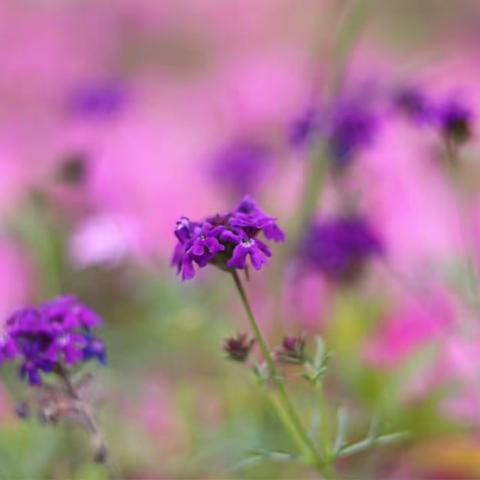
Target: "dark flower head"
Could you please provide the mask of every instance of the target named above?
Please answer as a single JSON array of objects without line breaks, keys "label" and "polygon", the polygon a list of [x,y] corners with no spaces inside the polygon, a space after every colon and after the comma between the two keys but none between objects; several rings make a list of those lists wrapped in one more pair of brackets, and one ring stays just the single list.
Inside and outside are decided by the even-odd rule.
[{"label": "dark flower head", "polygon": [[277,348],[275,352],[275,356],[276,360],[282,363],[295,364],[297,365],[305,363],[306,359],[305,350],[305,341],[302,337],[296,336],[286,336],[283,340],[281,346]]},{"label": "dark flower head", "polygon": [[367,106],[359,102],[341,102],[333,109],[328,136],[329,151],[331,156],[332,164],[333,169],[341,170],[350,164],[354,156],[372,144],[378,129],[378,120]]},{"label": "dark flower head", "polygon": [[263,181],[272,162],[272,153],[266,145],[255,141],[240,141],[233,142],[222,149],[214,158],[212,174],[214,178],[217,182],[225,187],[227,191],[237,196],[245,195],[249,192],[253,192],[257,191]]},{"label": "dark flower head", "polygon": [[472,132],[472,114],[469,109],[457,102],[451,101],[442,106],[439,110],[438,118],[442,132],[447,139],[459,144],[467,141],[471,138]]},{"label": "dark flower head", "polygon": [[239,334],[235,337],[230,337],[226,339],[223,345],[223,349],[226,353],[229,359],[239,362],[243,363],[247,360],[251,350],[255,342],[255,339],[249,339],[246,333]]},{"label": "dark flower head", "polygon": [[[5,330],[0,340],[0,362],[20,358],[20,376],[27,379],[31,385],[38,385],[42,383],[41,372],[48,373],[58,368],[76,364],[92,358],[91,350],[94,340],[102,342],[93,335],[91,329],[100,325],[102,321],[100,317],[88,307],[82,304],[73,295],[65,295],[44,303],[37,308],[29,307],[14,312],[7,320]],[[101,361],[100,354],[95,356]]]},{"label": "dark flower head", "polygon": [[271,253],[266,244],[259,237],[260,233],[268,240],[279,242],[284,241],[284,234],[277,224],[275,218],[269,216],[259,209],[251,198],[245,197],[234,211],[209,217],[202,222],[193,222],[186,217],[181,217],[176,226],[175,233],[178,240],[171,263],[177,267],[177,272],[181,273],[183,281],[195,277],[195,266],[202,268],[209,264],[215,265],[224,270],[243,269],[247,268],[247,257],[255,269],[259,270],[266,262]]},{"label": "dark flower head", "polygon": [[411,87],[407,87],[397,91],[394,95],[394,104],[398,111],[417,124],[425,124],[431,122],[434,117],[434,109],[424,94],[418,89]]},{"label": "dark flower head", "polygon": [[307,266],[319,270],[328,278],[335,281],[348,282],[356,279],[363,269],[367,261],[374,256],[382,254],[383,250],[382,244],[375,232],[362,218],[355,216],[348,216],[326,220],[312,226],[306,235],[301,246],[301,254],[302,260]]},{"label": "dark flower head", "polygon": [[72,152],[64,157],[58,170],[57,175],[58,180],[63,183],[72,186],[82,185],[85,181],[87,179],[88,173],[87,157],[85,153],[81,152]]}]

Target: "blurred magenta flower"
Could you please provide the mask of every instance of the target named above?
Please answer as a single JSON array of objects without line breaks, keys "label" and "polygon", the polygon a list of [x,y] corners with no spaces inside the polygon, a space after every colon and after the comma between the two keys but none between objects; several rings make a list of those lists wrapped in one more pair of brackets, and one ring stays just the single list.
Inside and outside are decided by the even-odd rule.
[{"label": "blurred magenta flower", "polygon": [[401,299],[390,314],[386,316],[375,334],[366,344],[365,353],[367,360],[379,368],[395,368],[410,357],[419,348],[433,342],[442,342],[449,328],[454,325],[456,318],[455,304],[451,296],[444,292],[439,291],[428,295],[423,295],[422,299],[413,297]]}]

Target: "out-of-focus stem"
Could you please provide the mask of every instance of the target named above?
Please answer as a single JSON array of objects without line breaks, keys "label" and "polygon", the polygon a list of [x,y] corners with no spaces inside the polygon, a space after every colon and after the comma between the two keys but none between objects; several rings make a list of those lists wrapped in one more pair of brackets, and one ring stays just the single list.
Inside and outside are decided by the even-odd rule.
[{"label": "out-of-focus stem", "polygon": [[290,423],[296,431],[304,446],[312,458],[313,464],[321,471],[324,466],[322,459],[317,451],[316,447],[305,428],[290,398],[286,389],[282,378],[276,367],[269,349],[256,321],[247,296],[240,278],[236,270],[231,273],[238,291],[249,322],[268,367],[271,378],[277,389],[282,406],[286,415],[288,416]]},{"label": "out-of-focus stem", "polygon": [[330,434],[331,430],[330,415],[324,393],[322,382],[319,382],[316,386],[317,399],[321,422],[320,424],[321,432],[322,452],[325,465],[324,469],[326,476],[330,479],[335,478],[335,472],[333,464],[335,457],[335,452],[332,452]]},{"label": "out-of-focus stem", "polygon": [[479,276],[477,268],[477,261],[472,244],[471,232],[468,222],[464,192],[462,192],[459,180],[459,175],[460,161],[458,147],[447,139],[445,142],[445,148],[448,165],[447,166],[450,170],[454,185],[455,204],[460,228],[460,234],[466,256],[466,276],[471,299],[476,314],[480,312],[480,293]]},{"label": "out-of-focus stem", "polygon": [[327,91],[327,95],[329,98],[337,96],[343,87],[343,80],[345,75],[346,65],[349,57],[357,39],[360,35],[366,23],[373,0],[347,0],[340,15],[334,38],[334,43],[332,55],[332,71]]},{"label": "out-of-focus stem", "polygon": [[[347,62],[356,40],[361,32],[367,18],[372,0],[349,0],[343,11],[336,31],[332,56],[332,70],[325,94],[324,103],[326,108],[335,102],[342,89],[342,82]],[[305,227],[312,221],[322,189],[325,173],[328,167],[328,143],[324,140],[320,140],[317,144],[307,161],[305,172],[305,182],[298,215],[290,236],[293,248],[295,248]]]}]

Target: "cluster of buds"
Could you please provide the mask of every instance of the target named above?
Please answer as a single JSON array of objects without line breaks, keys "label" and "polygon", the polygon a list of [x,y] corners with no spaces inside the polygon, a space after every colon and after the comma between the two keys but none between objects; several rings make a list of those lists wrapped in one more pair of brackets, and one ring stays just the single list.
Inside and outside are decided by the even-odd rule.
[{"label": "cluster of buds", "polygon": [[279,363],[289,364],[296,365],[301,365],[305,363],[306,359],[305,344],[305,339],[299,336],[286,336],[283,340],[281,345],[276,349],[274,357]]},{"label": "cluster of buds", "polygon": [[[297,365],[302,365],[307,359],[305,348],[305,340],[299,336],[285,336],[280,346],[275,349],[273,356],[274,360],[279,363]],[[228,359],[242,363],[246,363],[253,347],[255,343],[255,339],[251,338],[245,333],[238,333],[236,336],[228,337],[223,344],[223,349]]]}]

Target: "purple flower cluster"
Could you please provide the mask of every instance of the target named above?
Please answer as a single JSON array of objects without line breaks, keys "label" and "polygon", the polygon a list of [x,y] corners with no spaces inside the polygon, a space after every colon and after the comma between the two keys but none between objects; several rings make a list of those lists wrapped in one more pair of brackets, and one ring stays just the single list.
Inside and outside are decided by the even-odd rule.
[{"label": "purple flower cluster", "polygon": [[237,195],[242,196],[249,192],[253,192],[257,190],[265,176],[272,159],[272,154],[269,148],[265,145],[255,141],[242,140],[233,142],[225,147],[215,155],[213,167],[213,177],[229,191]]},{"label": "purple flower cluster", "polygon": [[406,87],[398,90],[394,95],[394,106],[408,119],[419,125],[430,123],[433,119],[435,114],[434,109],[427,98],[420,90],[413,87]]},{"label": "purple flower cluster", "polygon": [[215,265],[225,270],[242,269],[247,268],[247,257],[255,270],[260,270],[271,255],[269,248],[258,236],[261,232],[266,239],[281,243],[285,239],[283,231],[279,228],[274,218],[265,214],[250,197],[245,197],[234,210],[225,214],[219,214],[207,218],[201,222],[192,221],[186,217],[179,218],[174,232],[178,240],[172,261],[173,265],[177,267],[177,272],[182,275],[183,281],[195,277],[195,266],[202,268],[209,264]]},{"label": "purple flower cluster", "polygon": [[348,99],[342,99],[330,108],[322,110],[312,107],[308,108],[303,115],[296,119],[290,128],[289,135],[290,144],[294,147],[300,147],[311,144],[314,137],[324,138],[327,142],[332,167],[339,171],[350,164],[355,155],[372,144],[375,138],[379,125],[378,119],[370,105],[363,101]]},{"label": "purple flower cluster", "polygon": [[7,360],[21,359],[20,374],[22,379],[27,379],[31,385],[38,385],[42,383],[40,372],[51,372],[60,367],[73,365],[94,358],[103,364],[107,363],[104,342],[93,334],[92,329],[102,324],[102,319],[92,310],[78,301],[73,295],[63,295],[44,303],[37,308],[33,307],[27,307],[13,313],[7,320],[3,334],[0,338],[0,364]]},{"label": "purple flower cluster", "polygon": [[337,281],[348,281],[356,278],[368,259],[383,252],[383,246],[373,229],[359,216],[346,216],[323,221],[312,226],[305,237],[301,246],[301,258],[308,266],[320,270],[327,278]]},{"label": "purple flower cluster", "polygon": [[427,98],[420,90],[412,87],[408,87],[400,90],[394,95],[394,103],[397,109],[416,124],[430,124],[438,129],[447,140],[459,143],[463,143],[469,140],[472,134],[472,113],[466,106],[459,102],[451,99],[441,103],[436,103]]}]

